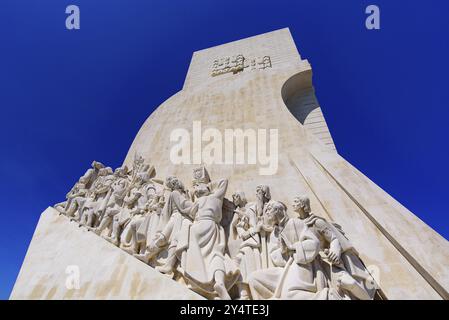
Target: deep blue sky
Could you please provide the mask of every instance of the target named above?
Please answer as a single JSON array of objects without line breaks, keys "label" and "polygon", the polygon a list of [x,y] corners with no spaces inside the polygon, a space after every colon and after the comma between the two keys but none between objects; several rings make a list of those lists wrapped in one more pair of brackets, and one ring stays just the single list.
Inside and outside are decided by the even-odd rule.
[{"label": "deep blue sky", "polygon": [[[100,0],[42,1],[0,0],[0,90],[1,122],[0,193],[1,203],[0,260],[0,298],[8,298],[40,214],[48,206],[63,200],[65,194],[95,158],[114,167],[121,164],[136,133],[149,114],[162,102],[181,88],[193,51],[285,27],[290,28],[302,57],[308,59],[313,66],[316,91],[339,153],[443,236],[449,239],[448,195],[449,165],[449,110],[449,1],[355,1],[338,0],[251,1],[233,0],[224,1]],[[364,25],[367,4],[378,4],[381,10],[381,31],[368,31]],[[70,4],[79,5],[81,12],[81,31],[65,30],[65,7]]]}]

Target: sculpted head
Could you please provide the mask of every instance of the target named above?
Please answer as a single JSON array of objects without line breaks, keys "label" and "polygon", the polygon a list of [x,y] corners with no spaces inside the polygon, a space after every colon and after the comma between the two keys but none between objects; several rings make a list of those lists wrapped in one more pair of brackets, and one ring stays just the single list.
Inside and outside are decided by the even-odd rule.
[{"label": "sculpted head", "polygon": [[112,173],[112,168],[108,167],[103,167],[105,168],[101,168],[98,173],[99,176],[104,176],[108,175]]},{"label": "sculpted head", "polygon": [[114,176],[119,177],[125,177],[128,171],[127,167],[125,166],[121,167],[119,167],[115,169],[114,174]]},{"label": "sculpted head", "polygon": [[135,179],[135,183],[134,181],[135,187],[137,187],[138,188],[142,186],[144,182],[144,180],[142,176],[138,175],[137,175]]},{"label": "sculpted head", "polygon": [[267,220],[266,222],[270,225],[277,225],[282,221],[284,220],[286,216],[286,212],[287,208],[285,204],[279,201],[269,201],[267,204],[266,214]]},{"label": "sculpted head", "polygon": [[310,215],[311,211],[310,200],[307,196],[303,195],[294,198],[292,206],[294,210],[298,214],[301,219],[305,219],[306,218]]},{"label": "sculpted head", "polygon": [[139,173],[137,176],[140,181],[141,186],[142,185],[149,182],[150,181],[150,177],[148,173]]},{"label": "sculpted head", "polygon": [[265,203],[271,200],[271,195],[269,186],[265,185],[260,185],[256,187],[256,196],[258,200],[263,202],[264,203]]},{"label": "sculpted head", "polygon": [[79,189],[85,189],[86,187],[86,185],[84,179],[82,179],[82,177],[76,182],[75,186]]},{"label": "sculpted head", "polygon": [[119,167],[115,169],[114,172],[114,176],[120,176],[122,172],[122,168]]},{"label": "sculpted head", "polygon": [[93,161],[91,165],[92,167],[93,168],[97,170],[99,170],[105,167],[102,163],[97,161]]},{"label": "sculpted head", "polygon": [[241,208],[246,206],[247,202],[246,196],[245,196],[244,192],[240,191],[237,191],[232,195],[233,203],[236,207],[240,207]]},{"label": "sculpted head", "polygon": [[166,187],[170,189],[171,191],[176,190],[182,191],[184,190],[184,186],[182,182],[175,176],[169,176],[168,178],[167,176],[165,183]]},{"label": "sculpted head", "polygon": [[96,196],[95,190],[91,190],[87,192],[86,197],[89,199],[93,200]]}]

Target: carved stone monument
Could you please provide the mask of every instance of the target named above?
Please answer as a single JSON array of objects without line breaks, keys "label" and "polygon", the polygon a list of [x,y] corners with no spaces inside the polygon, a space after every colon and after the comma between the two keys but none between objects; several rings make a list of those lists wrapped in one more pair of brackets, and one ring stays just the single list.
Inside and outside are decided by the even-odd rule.
[{"label": "carved stone monument", "polygon": [[449,243],[340,156],[337,151],[314,93],[311,66],[298,52],[288,29],[284,29],[194,52],[183,88],[156,109],[140,129],[121,167],[114,170],[96,161],[65,196],[67,200],[47,209],[42,214],[10,298],[15,299],[320,299],[328,300],[417,299],[449,299]]}]

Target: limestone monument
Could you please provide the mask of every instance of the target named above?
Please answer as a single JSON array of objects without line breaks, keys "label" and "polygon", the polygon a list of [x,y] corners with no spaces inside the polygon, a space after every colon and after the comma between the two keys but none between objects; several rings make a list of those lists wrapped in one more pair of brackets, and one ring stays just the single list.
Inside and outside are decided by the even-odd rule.
[{"label": "limestone monument", "polygon": [[182,89],[159,106],[144,123],[131,146],[122,166],[114,171],[96,160],[66,195],[66,200],[45,210],[41,216],[10,298],[15,299],[320,299],[328,300],[417,299],[449,299],[449,243],[340,156],[337,151],[314,93],[311,66],[298,52],[288,28],[268,33],[195,52]]}]

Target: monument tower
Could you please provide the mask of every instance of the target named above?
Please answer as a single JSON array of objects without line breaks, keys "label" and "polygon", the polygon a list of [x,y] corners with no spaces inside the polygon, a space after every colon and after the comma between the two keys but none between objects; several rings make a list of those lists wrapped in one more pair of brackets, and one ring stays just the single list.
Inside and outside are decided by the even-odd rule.
[{"label": "monument tower", "polygon": [[[123,171],[114,173],[102,165],[79,181],[75,189],[78,196],[55,208],[49,208],[42,214],[10,299],[107,299],[224,298],[296,298],[321,297],[325,298],[412,299],[449,299],[449,243],[442,237],[339,155],[314,92],[311,66],[299,53],[288,29],[282,29],[249,38],[194,52],[183,88],[159,106],[144,123],[134,140],[124,161]],[[321,269],[323,276],[323,287],[298,291],[290,297],[284,289],[296,280],[289,270],[298,269],[303,281],[309,276],[304,268]],[[273,292],[263,291],[268,268],[288,279]],[[226,148],[226,131],[232,134],[234,152],[230,157],[218,152]],[[221,253],[211,256],[201,242],[210,233],[216,243],[212,251]],[[74,288],[66,284],[72,265],[79,274],[79,284]],[[88,176],[94,184],[108,187],[101,198],[88,183]],[[138,233],[144,223],[155,226],[155,232]],[[209,262],[218,270],[211,275],[200,268]],[[242,156],[237,149],[239,135],[247,143]],[[251,133],[256,133],[255,138],[258,148],[250,151]],[[278,262],[272,255],[279,249],[286,261]],[[129,204],[134,191],[141,203]],[[369,278],[376,286],[374,290],[362,282]],[[188,257],[199,257],[202,262],[192,265]],[[179,231],[176,236],[167,231],[167,224]],[[335,242],[339,248],[337,257],[331,255]],[[289,227],[304,230],[297,233],[287,231]],[[333,282],[339,276],[341,288]],[[278,239],[281,247],[277,248],[273,239]],[[147,197],[143,202],[142,189]],[[237,161],[241,155],[246,161]],[[206,220],[212,220],[209,228]]]}]

